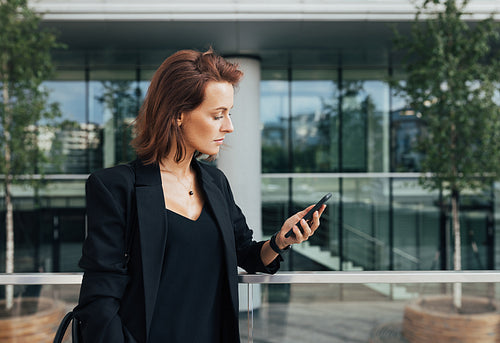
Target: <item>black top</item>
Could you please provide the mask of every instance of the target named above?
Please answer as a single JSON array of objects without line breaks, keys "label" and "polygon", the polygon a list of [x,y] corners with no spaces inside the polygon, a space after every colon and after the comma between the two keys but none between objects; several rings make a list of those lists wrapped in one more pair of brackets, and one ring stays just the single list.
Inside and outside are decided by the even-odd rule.
[{"label": "black top", "polygon": [[224,267],[223,246],[218,228],[210,211],[205,206],[198,219],[194,221],[167,209],[168,230],[165,255],[155,312],[152,320],[149,343],[167,342],[172,343],[202,342],[207,343],[219,343],[225,341],[221,337],[224,321],[227,316],[228,300],[227,286],[223,286],[223,280],[226,280]]}]

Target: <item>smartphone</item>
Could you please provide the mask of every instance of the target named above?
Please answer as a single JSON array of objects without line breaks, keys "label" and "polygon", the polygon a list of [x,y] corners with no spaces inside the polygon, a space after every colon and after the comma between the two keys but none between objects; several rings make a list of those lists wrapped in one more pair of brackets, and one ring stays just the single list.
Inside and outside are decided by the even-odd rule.
[{"label": "smartphone", "polygon": [[[309,221],[311,220],[313,215],[315,211],[319,210],[322,205],[328,200],[332,197],[332,193],[328,193],[320,199],[315,205],[312,209],[308,211],[304,217],[302,219]],[[293,233],[293,229],[290,229],[285,235],[286,238],[290,237]],[[301,229],[300,222],[296,224],[301,231],[303,230]]]}]

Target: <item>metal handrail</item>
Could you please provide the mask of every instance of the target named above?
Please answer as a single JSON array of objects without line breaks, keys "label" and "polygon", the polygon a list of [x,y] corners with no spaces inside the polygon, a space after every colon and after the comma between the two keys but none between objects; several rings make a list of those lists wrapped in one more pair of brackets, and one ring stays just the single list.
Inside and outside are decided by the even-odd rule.
[{"label": "metal handrail", "polygon": [[391,284],[412,283],[416,284],[425,283],[493,283],[500,282],[500,271],[344,271],[334,272],[329,271],[325,272],[283,272],[272,275],[262,274],[239,274],[239,282],[248,284],[257,283],[263,284],[274,283],[283,283],[290,284],[305,283],[316,284],[320,283],[337,284],[357,284],[380,283]]},{"label": "metal handrail", "polygon": [[[239,283],[246,284],[354,284],[381,283],[389,284],[408,283],[418,284],[425,283],[496,283],[500,282],[500,271],[485,270],[483,271],[360,271],[344,271],[334,272],[330,271],[322,272],[279,272],[273,275],[263,274],[249,274],[243,273],[239,274]],[[81,284],[83,273],[0,273],[0,285],[62,285]]]},{"label": "metal handrail", "polygon": [[261,176],[263,178],[272,178],[276,179],[293,178],[315,178],[313,179],[322,178],[351,178],[366,179],[373,178],[377,179],[381,178],[406,179],[417,179],[423,176],[431,176],[430,172],[425,174],[413,172],[354,172],[350,173],[344,172],[318,172],[316,173],[312,172],[307,173],[262,173]]},{"label": "metal handrail", "polygon": [[[262,173],[260,177],[265,178],[279,179],[286,178],[345,178],[356,178],[369,179],[373,178],[377,179],[382,178],[405,179],[417,179],[423,176],[431,176],[430,172],[425,174],[414,172],[354,172],[350,173],[344,172],[332,172],[334,173],[326,172],[311,172],[309,173]],[[79,174],[29,174],[16,176],[20,179],[30,180],[32,179],[41,180],[39,179],[60,181],[69,180],[86,180],[90,174],[87,173],[83,173]],[[0,174],[0,180],[5,179],[5,174]]]}]

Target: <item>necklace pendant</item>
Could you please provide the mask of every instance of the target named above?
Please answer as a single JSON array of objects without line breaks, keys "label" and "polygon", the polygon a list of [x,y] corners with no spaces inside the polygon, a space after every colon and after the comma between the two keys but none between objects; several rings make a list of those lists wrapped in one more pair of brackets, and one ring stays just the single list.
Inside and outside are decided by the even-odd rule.
[{"label": "necklace pendant", "polygon": [[195,194],[194,193],[191,189],[189,192],[190,197],[191,196]]}]

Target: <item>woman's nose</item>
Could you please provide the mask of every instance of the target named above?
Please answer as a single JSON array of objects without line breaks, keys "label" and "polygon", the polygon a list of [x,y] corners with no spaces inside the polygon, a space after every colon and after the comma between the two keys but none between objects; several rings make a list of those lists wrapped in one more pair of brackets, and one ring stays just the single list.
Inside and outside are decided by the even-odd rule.
[{"label": "woman's nose", "polygon": [[228,115],[224,120],[223,124],[221,128],[221,132],[222,131],[229,133],[233,132],[234,130],[234,129],[231,118]]}]

